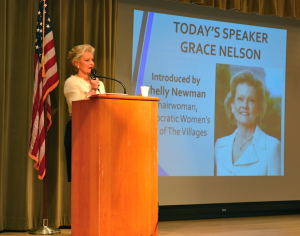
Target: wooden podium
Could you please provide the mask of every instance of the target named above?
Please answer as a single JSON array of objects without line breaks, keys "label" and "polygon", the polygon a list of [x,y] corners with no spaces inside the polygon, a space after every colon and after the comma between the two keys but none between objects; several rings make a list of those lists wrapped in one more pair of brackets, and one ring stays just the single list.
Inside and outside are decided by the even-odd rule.
[{"label": "wooden podium", "polygon": [[128,236],[142,236],[158,235],[157,223],[158,219],[158,185],[157,144],[157,111],[159,98],[122,95],[95,95],[89,99],[73,102],[72,127],[72,147],[71,218],[72,236]]}]

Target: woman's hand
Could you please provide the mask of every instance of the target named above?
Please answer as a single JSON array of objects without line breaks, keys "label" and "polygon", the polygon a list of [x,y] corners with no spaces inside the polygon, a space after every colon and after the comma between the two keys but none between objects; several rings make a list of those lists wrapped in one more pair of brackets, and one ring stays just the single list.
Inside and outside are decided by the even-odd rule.
[{"label": "woman's hand", "polygon": [[97,78],[94,80],[90,79],[89,82],[90,80],[91,90],[95,90],[96,91],[100,85],[100,82],[98,78]]},{"label": "woman's hand", "polygon": [[91,86],[91,89],[87,95],[87,97],[92,96],[90,95],[95,95],[97,90],[100,85],[100,82],[98,78],[95,79],[97,80],[94,80],[90,79],[89,82]]}]

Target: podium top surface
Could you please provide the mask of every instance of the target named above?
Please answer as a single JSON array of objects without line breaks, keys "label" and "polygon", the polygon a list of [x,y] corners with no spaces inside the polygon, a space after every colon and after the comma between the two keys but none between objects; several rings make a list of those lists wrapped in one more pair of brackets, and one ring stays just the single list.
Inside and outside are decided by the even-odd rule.
[{"label": "podium top surface", "polygon": [[150,101],[160,101],[161,99],[157,97],[151,97],[135,96],[123,94],[101,94],[97,95],[93,95],[88,98],[93,99],[111,99],[128,100],[133,100]]}]

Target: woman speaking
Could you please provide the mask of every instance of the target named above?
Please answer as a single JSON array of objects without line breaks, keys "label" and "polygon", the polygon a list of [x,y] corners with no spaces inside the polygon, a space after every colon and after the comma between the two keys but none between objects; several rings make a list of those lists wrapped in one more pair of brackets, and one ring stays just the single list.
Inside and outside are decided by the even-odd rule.
[{"label": "woman speaking", "polygon": [[71,182],[71,128],[72,106],[73,101],[81,100],[87,98],[92,95],[99,94],[105,94],[104,84],[97,79],[93,81],[90,76],[91,71],[94,67],[94,53],[95,49],[91,46],[86,44],[76,46],[70,50],[67,58],[68,60],[68,67],[76,74],[71,76],[65,81],[64,88],[64,93],[68,106],[69,113],[70,119],[66,127],[64,145],[65,145],[67,165],[68,181]]},{"label": "woman speaking", "polygon": [[231,78],[230,85],[230,91],[225,100],[224,104],[227,115],[231,123],[236,124],[237,128],[234,133],[230,135],[217,140],[215,146],[215,150],[216,172],[217,176],[252,176],[277,175],[281,174],[281,142],[275,138],[268,135],[260,129],[259,125],[265,113],[266,108],[265,93],[265,87],[262,81],[254,77],[251,71],[245,70],[236,74]]}]

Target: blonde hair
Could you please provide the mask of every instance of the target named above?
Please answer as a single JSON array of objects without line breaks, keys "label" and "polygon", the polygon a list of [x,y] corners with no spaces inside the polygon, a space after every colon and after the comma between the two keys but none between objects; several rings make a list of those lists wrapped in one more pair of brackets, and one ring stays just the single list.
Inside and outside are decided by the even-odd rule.
[{"label": "blonde hair", "polygon": [[227,96],[224,102],[226,113],[229,119],[232,124],[236,124],[236,120],[233,113],[232,112],[231,105],[234,101],[234,100],[236,93],[236,89],[238,85],[238,84],[242,84],[245,83],[253,87],[256,91],[256,97],[258,108],[258,116],[255,122],[259,125],[265,114],[266,108],[265,91],[265,87],[263,83],[260,79],[254,77],[253,73],[251,71],[247,70],[243,70],[234,75],[231,79],[230,84],[230,91]]},{"label": "blonde hair", "polygon": [[78,45],[74,47],[69,51],[67,59],[68,61],[68,67],[73,71],[77,73],[78,71],[78,69],[74,64],[75,61],[79,61],[82,56],[85,52],[89,52],[93,54],[94,55],[95,48],[88,44],[81,44],[83,45]]}]

